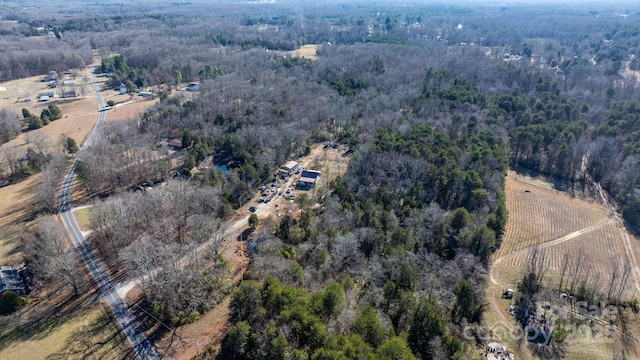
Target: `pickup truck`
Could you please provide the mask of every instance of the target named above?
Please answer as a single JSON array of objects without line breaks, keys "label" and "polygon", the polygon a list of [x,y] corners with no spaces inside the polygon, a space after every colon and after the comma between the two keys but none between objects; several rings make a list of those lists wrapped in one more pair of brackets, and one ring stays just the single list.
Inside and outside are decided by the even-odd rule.
[{"label": "pickup truck", "polygon": [[266,196],[264,201],[265,203],[268,202],[275,197],[276,193],[275,191],[270,193],[269,193],[267,197]]}]

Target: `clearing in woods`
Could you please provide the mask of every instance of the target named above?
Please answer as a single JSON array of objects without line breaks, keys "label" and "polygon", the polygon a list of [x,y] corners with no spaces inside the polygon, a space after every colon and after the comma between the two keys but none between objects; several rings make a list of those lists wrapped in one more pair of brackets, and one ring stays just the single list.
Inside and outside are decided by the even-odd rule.
[{"label": "clearing in woods", "polygon": [[[551,288],[557,288],[564,255],[574,259],[580,250],[586,258],[584,268],[589,268],[595,278],[600,275],[600,291],[606,291],[606,285],[611,276],[611,263],[614,259],[630,263],[633,270],[623,296],[627,298],[637,295],[638,284],[636,259],[639,246],[637,241],[624,228],[618,215],[601,203],[571,197],[567,194],[553,190],[548,183],[509,171],[506,183],[506,203],[509,214],[501,247],[494,255],[490,267],[486,299],[488,303],[484,324],[493,330],[492,339],[502,343],[512,350],[519,349],[518,358],[533,358],[521,341],[507,333],[518,325],[507,310],[514,300],[501,299],[502,288],[517,288],[517,281],[522,278],[530,251],[537,245],[546,252],[544,284]],[[620,345],[615,343],[609,344],[599,341],[594,341],[593,334],[589,334],[580,341],[566,342],[566,358],[593,359],[610,358]]]},{"label": "clearing in woods", "polygon": [[312,44],[306,44],[308,45],[304,45],[297,49],[286,53],[290,56],[295,56],[307,58],[313,60],[317,60],[318,58],[317,53],[318,45]]},{"label": "clearing in woods", "polygon": [[[227,296],[224,300],[194,323],[178,327],[174,332],[167,333],[154,344],[159,352],[166,358],[183,360],[191,359],[199,353],[210,347],[218,347],[229,326],[230,304],[231,296]],[[248,228],[249,206],[256,206],[256,212],[260,219],[260,224],[268,223],[267,218],[279,222],[281,216],[287,214],[293,217],[298,217],[300,213],[299,205],[293,200],[285,199],[286,188],[279,179],[277,185],[282,187],[283,192],[268,203],[258,203],[260,192],[256,193],[244,206],[238,209],[229,221],[228,233],[221,247],[223,250],[222,254],[229,262],[233,270],[232,283],[238,285],[248,265],[248,260],[244,243],[236,241],[240,234]],[[297,162],[306,169],[321,171],[322,175],[316,188],[309,191],[300,191],[289,188],[295,197],[305,194],[310,198],[319,198],[328,193],[330,181],[345,173],[350,159],[347,146],[326,147],[322,143],[311,147],[310,154],[298,159]],[[129,302],[134,301],[139,294],[139,290],[127,295]],[[301,175],[292,175],[294,180]]]}]

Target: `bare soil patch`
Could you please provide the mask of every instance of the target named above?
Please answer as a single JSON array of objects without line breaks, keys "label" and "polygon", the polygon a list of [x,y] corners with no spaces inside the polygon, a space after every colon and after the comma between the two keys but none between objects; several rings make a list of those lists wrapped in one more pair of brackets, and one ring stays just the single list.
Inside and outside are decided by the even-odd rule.
[{"label": "bare soil patch", "polygon": [[200,354],[207,349],[213,344],[219,344],[229,328],[229,306],[231,297],[229,296],[195,323],[182,326],[176,330],[176,332],[165,337],[162,342],[156,342],[157,350],[163,354],[163,358],[168,359],[191,359]]},{"label": "bare soil patch", "polygon": [[600,205],[596,203],[570,197],[563,193],[552,190],[547,186],[537,186],[543,181],[539,179],[532,181],[528,179],[521,181],[522,177],[513,172],[509,172],[505,189],[507,206],[509,213],[509,220],[506,226],[502,244],[497,256],[503,256],[517,250],[537,244],[542,244],[606,219],[608,211]]}]

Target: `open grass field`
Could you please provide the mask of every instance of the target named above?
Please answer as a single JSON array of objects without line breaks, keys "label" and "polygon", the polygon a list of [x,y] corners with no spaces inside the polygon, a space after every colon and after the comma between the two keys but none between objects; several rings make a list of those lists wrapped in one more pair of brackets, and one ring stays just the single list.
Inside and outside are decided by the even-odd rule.
[{"label": "open grass field", "polygon": [[25,325],[0,334],[0,359],[134,359],[135,355],[132,351],[126,338],[115,326],[111,319],[108,308],[101,304],[95,304],[87,308],[80,308],[66,315],[53,316],[36,324]]},{"label": "open grass field", "polygon": [[[58,99],[50,100],[59,106],[63,113],[63,117],[38,130],[24,132],[14,139],[0,146],[0,153],[10,148],[16,148],[16,151],[26,151],[30,138],[44,137],[46,145],[51,150],[59,146],[58,141],[62,134],[72,137],[80,144],[95,125],[97,113],[97,106],[94,94],[87,90],[84,98],[77,98],[69,100]],[[29,229],[32,225],[32,206],[35,196],[35,187],[40,176],[36,174],[15,184],[0,188],[0,264],[14,264],[21,261],[19,246],[14,240],[15,235],[22,229]],[[24,103],[16,103],[17,97],[39,92],[46,89],[46,83],[40,82],[41,76],[37,76],[5,83],[1,85],[7,89],[1,93],[0,107],[14,109],[18,115],[23,107],[34,113],[38,114],[49,102],[41,104],[36,102]],[[86,69],[86,76],[90,75]],[[83,76],[82,71],[78,78]]]},{"label": "open grass field", "polygon": [[160,100],[154,99],[148,100],[141,97],[136,96],[132,100],[125,103],[119,104],[112,109],[108,111],[106,119],[108,122],[114,121],[127,120],[135,118],[144,113],[146,109],[155,104]]},{"label": "open grass field", "polygon": [[[108,308],[92,299],[97,295],[92,293],[83,293],[82,298],[71,298],[68,289],[57,284],[40,283],[32,293],[27,306],[14,319],[24,324],[13,328],[10,323],[3,323],[3,328],[11,328],[0,334],[0,359],[122,359],[135,358],[129,344],[116,323],[111,320]],[[0,265],[15,265],[23,261],[20,245],[16,240],[16,234],[34,225],[33,203],[35,199],[35,189],[40,175],[36,174],[9,186],[0,187]],[[98,116],[96,98],[89,86],[84,95],[70,100],[52,99],[61,109],[63,117],[36,131],[23,132],[15,139],[0,146],[0,154],[3,149],[14,148],[24,152],[35,134],[44,134],[48,138],[47,145],[50,149],[56,148],[60,135],[66,134],[81,144],[95,125]],[[23,107],[38,115],[50,102],[16,102],[20,96],[34,96],[46,87],[39,76],[1,84],[0,106],[15,110],[19,115]],[[88,230],[89,209],[80,209],[74,213],[82,229]],[[117,110],[127,117],[137,115],[143,108],[135,102],[131,110],[126,104]],[[89,290],[91,282],[87,282],[84,290]],[[150,102],[139,102],[147,107]]]},{"label": "open grass field", "polygon": [[31,208],[34,198],[34,192],[32,189],[38,181],[38,175],[35,175],[19,183],[3,187],[0,187],[0,264],[5,265],[14,265],[22,261],[22,256],[20,252],[19,245],[14,241],[16,234],[22,230],[31,226],[32,215]]},{"label": "open grass field", "polygon": [[[507,309],[514,301],[500,298],[504,287],[517,288],[517,281],[522,278],[530,251],[535,245],[546,252],[544,284],[551,288],[557,286],[565,253],[574,258],[580,249],[585,254],[587,266],[605,282],[611,276],[610,264],[612,259],[627,261],[633,266],[638,267],[631,254],[640,255],[640,243],[623,228],[616,214],[601,203],[573,198],[567,194],[553,190],[549,183],[510,171],[506,183],[506,199],[509,216],[501,248],[494,255],[490,269],[490,280],[486,291],[487,308],[484,325],[495,331],[491,338],[503,343],[521,359],[537,358],[530,352],[531,346],[526,342],[508,335],[500,329],[513,329],[517,324]],[[620,354],[623,347],[620,338],[613,342],[602,341],[598,334],[587,331],[574,334],[566,344],[566,359],[608,359]],[[632,273],[623,296],[629,298],[637,295],[637,277]],[[625,314],[631,319],[629,329],[635,335],[639,331],[634,325],[638,314]],[[629,239],[627,247],[625,237]]]},{"label": "open grass field", "polygon": [[313,60],[317,60],[318,57],[316,53],[317,53],[318,45],[312,44],[306,44],[295,50],[287,52],[289,56],[295,56],[307,58]]},{"label": "open grass field", "polygon": [[[38,102],[36,97],[39,92],[52,91],[57,94],[57,90],[48,88],[47,83],[40,82],[42,75],[28,78],[16,80],[0,84],[6,90],[0,93],[0,108],[12,110],[22,118],[21,110],[25,108],[34,114],[39,115],[43,109],[53,103],[59,106],[63,113],[63,117],[37,130],[23,132],[13,140],[0,146],[0,151],[5,148],[16,147],[21,150],[26,150],[29,138],[34,137],[38,134],[46,135],[49,148],[57,146],[60,135],[64,134],[75,139],[80,144],[91,130],[95,124],[97,107],[94,92],[90,85],[85,86],[85,95],[67,99],[61,99],[57,97],[45,102]],[[77,79],[78,83],[82,82],[81,78],[90,76],[88,69],[81,71]],[[23,102],[22,99],[28,96],[33,96],[32,102]]]}]

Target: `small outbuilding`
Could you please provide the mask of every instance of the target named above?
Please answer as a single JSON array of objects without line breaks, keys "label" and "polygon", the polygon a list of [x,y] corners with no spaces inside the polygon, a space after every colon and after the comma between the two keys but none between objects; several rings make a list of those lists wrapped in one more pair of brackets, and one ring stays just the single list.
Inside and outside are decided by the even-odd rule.
[{"label": "small outbuilding", "polygon": [[289,161],[282,165],[280,169],[284,171],[289,173],[293,171],[299,166],[297,161]]}]

